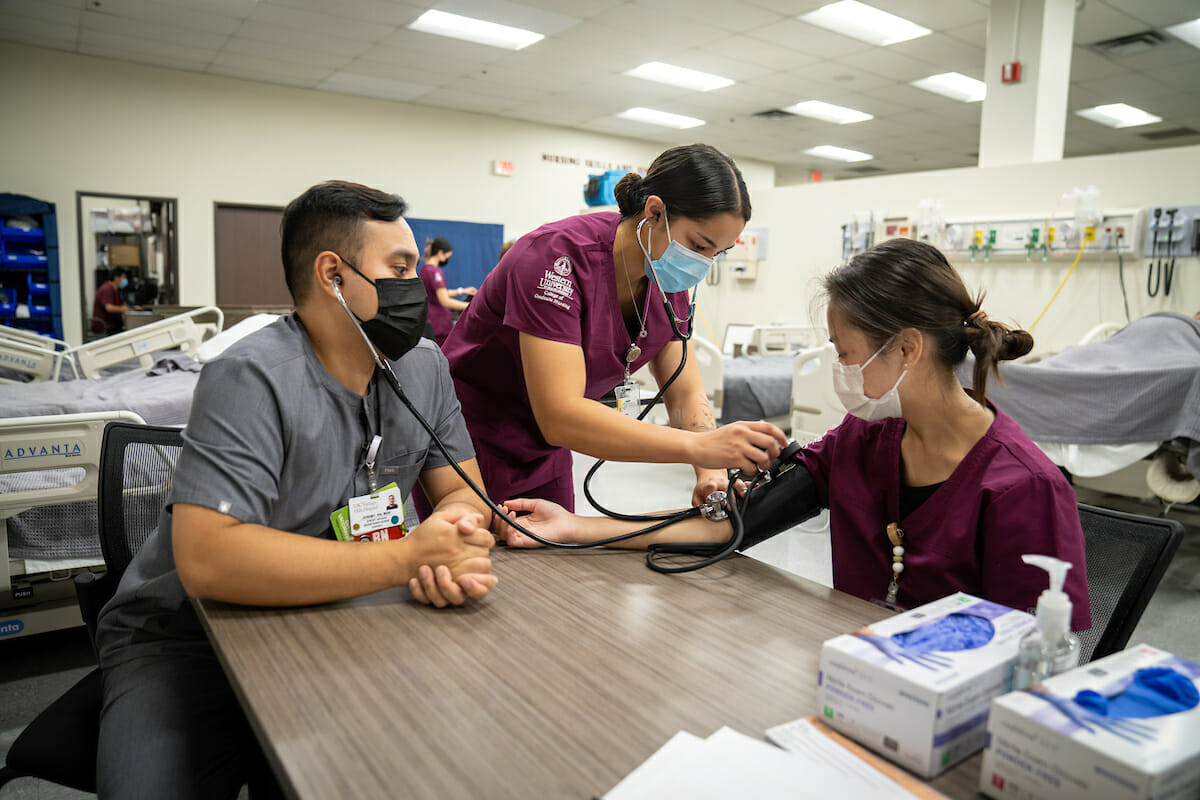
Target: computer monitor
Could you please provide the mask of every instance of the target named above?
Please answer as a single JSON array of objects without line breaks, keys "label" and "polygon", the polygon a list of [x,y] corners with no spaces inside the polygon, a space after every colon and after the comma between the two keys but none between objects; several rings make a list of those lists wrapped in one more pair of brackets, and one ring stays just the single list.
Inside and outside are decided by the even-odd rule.
[{"label": "computer monitor", "polygon": [[752,333],[755,325],[747,323],[728,323],[725,330],[722,348],[723,354],[727,356],[734,356],[734,344],[741,344],[743,351],[752,339]]}]

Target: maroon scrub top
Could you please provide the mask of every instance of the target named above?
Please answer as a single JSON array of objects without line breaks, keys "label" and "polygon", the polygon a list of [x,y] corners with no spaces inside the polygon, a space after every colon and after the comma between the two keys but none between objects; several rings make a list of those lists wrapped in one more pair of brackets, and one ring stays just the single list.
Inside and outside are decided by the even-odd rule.
[{"label": "maroon scrub top", "polygon": [[[622,381],[631,337],[620,311],[612,250],[620,216],[612,211],[576,216],[542,226],[517,241],[483,283],[443,346],[488,492],[496,501],[519,497],[542,497],[574,510],[571,452],[545,442],[533,414],[525,384],[519,346],[519,332],[583,348],[587,374],[585,397],[598,400]],[[674,336],[658,288],[651,284],[645,337],[639,341],[641,355],[630,367],[631,373],[653,358]],[[676,317],[687,320],[688,292],[668,293]],[[679,330],[688,333],[685,321]]]},{"label": "maroon scrub top", "polygon": [[800,454],[830,512],[834,587],[868,600],[884,599],[892,574],[892,545],[885,532],[889,522],[898,521],[905,534],[904,570],[898,582],[898,603],[909,609],[961,590],[1019,610],[1034,611],[1040,593],[1049,586],[1047,572],[1021,561],[1022,554],[1045,554],[1072,563],[1064,588],[1073,603],[1072,630],[1081,631],[1091,628],[1083,535],[1074,492],[1062,474],[1010,418],[990,405],[996,418],[944,484],[906,518],[899,519],[901,439],[907,425],[901,417],[867,423],[851,415]]},{"label": "maroon scrub top", "polygon": [[428,303],[427,318],[433,328],[436,342],[439,346],[443,345],[452,327],[452,319],[451,310],[441,305],[438,299],[438,288],[446,288],[444,274],[441,268],[432,264],[424,264],[418,272],[428,296]]}]

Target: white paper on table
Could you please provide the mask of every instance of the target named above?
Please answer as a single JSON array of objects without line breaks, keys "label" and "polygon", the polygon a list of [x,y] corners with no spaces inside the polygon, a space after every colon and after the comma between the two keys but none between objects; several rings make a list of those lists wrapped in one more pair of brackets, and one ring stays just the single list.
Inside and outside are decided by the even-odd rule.
[{"label": "white paper on table", "polygon": [[778,748],[725,727],[703,741],[684,732],[678,734],[606,795],[604,800],[649,800],[666,796],[685,796],[692,800],[714,800],[748,796],[763,800],[787,800],[816,797],[854,797],[858,800],[914,800],[914,796],[817,731],[812,732],[839,751],[836,755],[821,742],[815,741],[812,751],[798,754]]}]

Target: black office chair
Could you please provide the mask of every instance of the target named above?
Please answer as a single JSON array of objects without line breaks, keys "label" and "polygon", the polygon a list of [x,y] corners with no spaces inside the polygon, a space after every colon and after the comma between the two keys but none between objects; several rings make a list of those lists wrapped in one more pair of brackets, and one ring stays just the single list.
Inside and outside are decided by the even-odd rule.
[{"label": "black office chair", "polygon": [[1080,503],[1079,512],[1085,540],[1088,585],[1093,626],[1089,631],[1079,634],[1081,647],[1080,663],[1086,663],[1124,649],[1182,540],[1184,526],[1177,521],[1120,512]]},{"label": "black office chair", "polygon": [[[95,647],[96,626],[100,610],[111,597],[133,556],[157,527],[182,444],[181,429],[112,422],[106,427],[101,450],[98,486],[99,535],[107,572],[99,576],[87,572],[76,577],[76,591],[85,624]],[[96,761],[102,693],[102,678],[99,668],[92,670],[25,727],[7,753],[5,766],[0,771],[0,786],[18,777],[34,777],[86,792],[96,792]]]}]

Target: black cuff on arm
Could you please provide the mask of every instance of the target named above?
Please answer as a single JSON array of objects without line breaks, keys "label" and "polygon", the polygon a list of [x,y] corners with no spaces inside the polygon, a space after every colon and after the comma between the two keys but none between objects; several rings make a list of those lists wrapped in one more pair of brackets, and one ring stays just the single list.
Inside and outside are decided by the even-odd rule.
[{"label": "black cuff on arm", "polygon": [[790,469],[780,474],[768,483],[754,488],[748,496],[748,510],[743,517],[744,537],[738,551],[743,551],[816,515],[822,508],[811,474],[798,459]]}]

